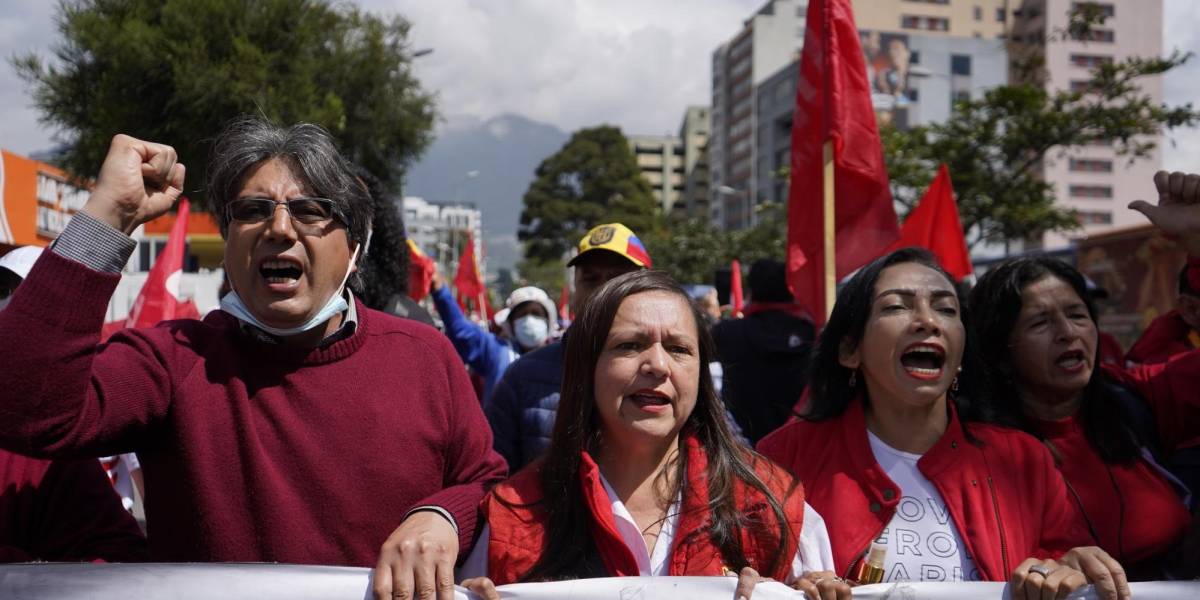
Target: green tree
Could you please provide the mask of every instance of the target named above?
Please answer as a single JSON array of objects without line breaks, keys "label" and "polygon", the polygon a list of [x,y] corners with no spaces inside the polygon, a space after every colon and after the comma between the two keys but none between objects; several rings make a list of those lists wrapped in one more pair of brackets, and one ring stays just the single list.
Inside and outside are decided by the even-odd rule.
[{"label": "green tree", "polygon": [[518,237],[524,244],[526,258],[542,264],[560,259],[593,226],[606,222],[622,222],[642,237],[658,227],[658,208],[649,182],[642,176],[627,140],[619,128],[606,125],[578,130],[560,150],[543,161],[536,170],[536,177],[523,197],[524,206],[520,218]]},{"label": "green tree", "polygon": [[70,172],[85,176],[95,173],[115,132],[173,145],[189,169],[188,195],[198,201],[209,142],[227,120],[244,113],[260,114],[281,123],[312,122],[327,127],[350,158],[381,178],[390,190],[398,188],[405,166],[429,144],[434,114],[433,100],[412,75],[407,21],[400,17],[382,18],[363,12],[349,3],[314,0],[62,0],[55,19],[62,38],[53,49],[55,60],[47,62],[33,52],[11,59],[19,75],[30,86],[43,123],[55,129],[63,145],[54,160]]},{"label": "green tree", "polygon": [[1092,26],[1104,22],[1104,13],[1083,2],[1072,12],[1069,27],[1040,40],[1023,40],[1011,46],[1016,83],[990,89],[980,99],[957,102],[949,121],[900,131],[890,127],[881,132],[894,198],[910,210],[932,179],[940,162],[948,164],[958,199],[959,212],[970,246],[1024,239],[1049,231],[1065,231],[1079,227],[1073,212],[1056,207],[1053,187],[1042,176],[1044,162],[1060,158],[1060,150],[1092,144],[1111,145],[1119,156],[1132,161],[1148,156],[1155,146],[1143,136],[1156,135],[1161,129],[1192,125],[1200,115],[1188,105],[1172,107],[1154,101],[1140,88],[1140,81],[1182,65],[1190,55],[1175,53],[1165,58],[1133,58],[1105,63],[1094,69],[1087,89],[1047,91],[1041,60],[1045,44],[1061,38],[1087,39]]},{"label": "green tree", "polygon": [[643,237],[656,269],[665,270],[681,283],[712,283],[716,269],[728,267],[733,259],[738,259],[746,270],[755,261],[763,258],[784,259],[786,250],[786,208],[779,203],[766,203],[756,207],[755,226],[731,232],[722,231],[703,218],[672,219],[667,226]]}]

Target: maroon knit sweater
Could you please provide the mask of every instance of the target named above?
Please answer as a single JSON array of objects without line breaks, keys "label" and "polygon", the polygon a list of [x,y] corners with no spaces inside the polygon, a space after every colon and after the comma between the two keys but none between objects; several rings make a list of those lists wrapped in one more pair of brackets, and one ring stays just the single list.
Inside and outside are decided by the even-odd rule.
[{"label": "maroon knit sweater", "polygon": [[52,252],[45,252],[0,317],[0,359],[6,384],[0,387],[0,446],[13,451],[47,457],[96,456],[136,451],[144,471],[149,550],[151,561],[271,561],[308,564],[372,566],[382,543],[414,505],[437,505],[453,514],[460,529],[460,550],[466,553],[475,533],[478,506],[488,488],[505,475],[504,460],[491,450],[491,434],[462,365],[450,343],[433,328],[357,306],[358,322],[354,335],[320,349],[300,349],[257,341],[243,332],[237,321],[218,310],[202,321],[170,321],[148,329],[126,330],[95,346],[118,275],[97,272]]}]

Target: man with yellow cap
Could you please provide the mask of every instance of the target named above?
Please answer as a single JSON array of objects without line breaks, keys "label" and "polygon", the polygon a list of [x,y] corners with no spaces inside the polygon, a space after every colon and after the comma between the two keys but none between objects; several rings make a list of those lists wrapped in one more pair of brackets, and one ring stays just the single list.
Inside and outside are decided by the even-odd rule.
[{"label": "man with yellow cap", "polygon": [[[548,445],[554,423],[562,380],[565,336],[571,334],[569,329],[562,339],[526,354],[511,364],[498,383],[484,409],[494,434],[494,448],[508,461],[510,472],[514,472],[540,455]],[[572,312],[578,315],[592,294],[607,281],[628,272],[651,267],[651,259],[643,244],[630,229],[618,222],[595,226],[579,241],[578,254],[566,264],[574,269],[574,293],[571,303]]]}]

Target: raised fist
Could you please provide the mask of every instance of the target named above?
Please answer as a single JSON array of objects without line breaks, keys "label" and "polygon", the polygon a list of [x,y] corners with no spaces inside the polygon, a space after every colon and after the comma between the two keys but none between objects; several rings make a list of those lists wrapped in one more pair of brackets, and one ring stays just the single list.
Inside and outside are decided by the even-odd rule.
[{"label": "raised fist", "polygon": [[185,173],[185,166],[177,161],[177,154],[171,146],[144,141],[119,133],[113,138],[107,155],[101,168],[96,186],[83,210],[128,235],[139,225],[167,212],[182,193]]},{"label": "raised fist", "polygon": [[1160,171],[1154,175],[1154,182],[1159,195],[1159,201],[1157,206],[1141,200],[1130,203],[1128,207],[1142,213],[1157,227],[1169,236],[1182,242],[1194,257],[1200,250],[1200,174]]}]

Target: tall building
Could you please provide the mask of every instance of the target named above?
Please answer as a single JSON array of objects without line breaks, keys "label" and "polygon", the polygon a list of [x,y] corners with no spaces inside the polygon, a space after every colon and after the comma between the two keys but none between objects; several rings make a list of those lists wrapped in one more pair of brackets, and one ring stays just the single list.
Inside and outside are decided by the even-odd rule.
[{"label": "tall building", "polygon": [[451,279],[456,271],[461,246],[466,233],[470,232],[475,248],[475,253],[482,273],[486,273],[486,256],[483,252],[482,241],[482,220],[480,211],[471,203],[444,204],[427,201],[421,197],[405,196],[402,205],[407,236],[427,255],[433,257],[443,275]]},{"label": "tall building", "polygon": [[778,70],[793,61],[802,46],[806,22],[807,2],[803,0],[769,0],[753,15],[744,21],[742,28],[734,37],[712,52],[712,130],[709,141],[710,201],[710,220],[724,229],[739,229],[751,226],[754,220],[754,206],[760,201],[760,192],[756,186],[756,115],[755,88]]},{"label": "tall building", "polygon": [[708,143],[711,130],[711,112],[708,106],[692,106],[687,108],[679,130],[679,136],[683,149],[684,185],[682,202],[685,214],[690,217],[708,218],[709,210],[709,186]]},{"label": "tall building", "polygon": [[677,208],[682,211],[684,205],[681,201],[684,191],[684,148],[681,140],[673,136],[630,135],[628,140],[642,174],[650,183],[663,214],[669,214]]},{"label": "tall building", "polygon": [[959,37],[990,38],[1005,38],[1021,0],[853,0],[852,4],[857,28],[861,30],[888,31]]},{"label": "tall building", "polygon": [[[1022,49],[1039,53],[1044,60],[1046,86],[1052,90],[1085,90],[1092,70],[1097,65],[1134,56],[1151,57],[1161,55],[1163,50],[1163,0],[1139,0],[1135,2],[1096,2],[1107,16],[1106,22],[1092,31],[1090,39],[1060,39],[1045,44],[1047,34],[1067,29],[1069,12],[1076,3],[1071,0],[1025,0],[1021,5],[1013,30],[1013,40],[1019,40]],[[1045,179],[1054,184],[1056,198],[1062,207],[1076,210],[1085,235],[1114,228],[1144,223],[1144,217],[1124,207],[1130,200],[1146,197],[1154,174],[1162,163],[1162,135],[1149,138],[1159,147],[1148,157],[1129,165],[1128,159],[1117,157],[1110,143],[1071,148],[1047,160],[1042,168]],[[1162,103],[1162,77],[1155,76],[1140,79],[1141,91],[1157,103]],[[1047,235],[1039,242],[1042,247],[1053,248],[1066,244],[1068,239],[1060,235]]]}]

